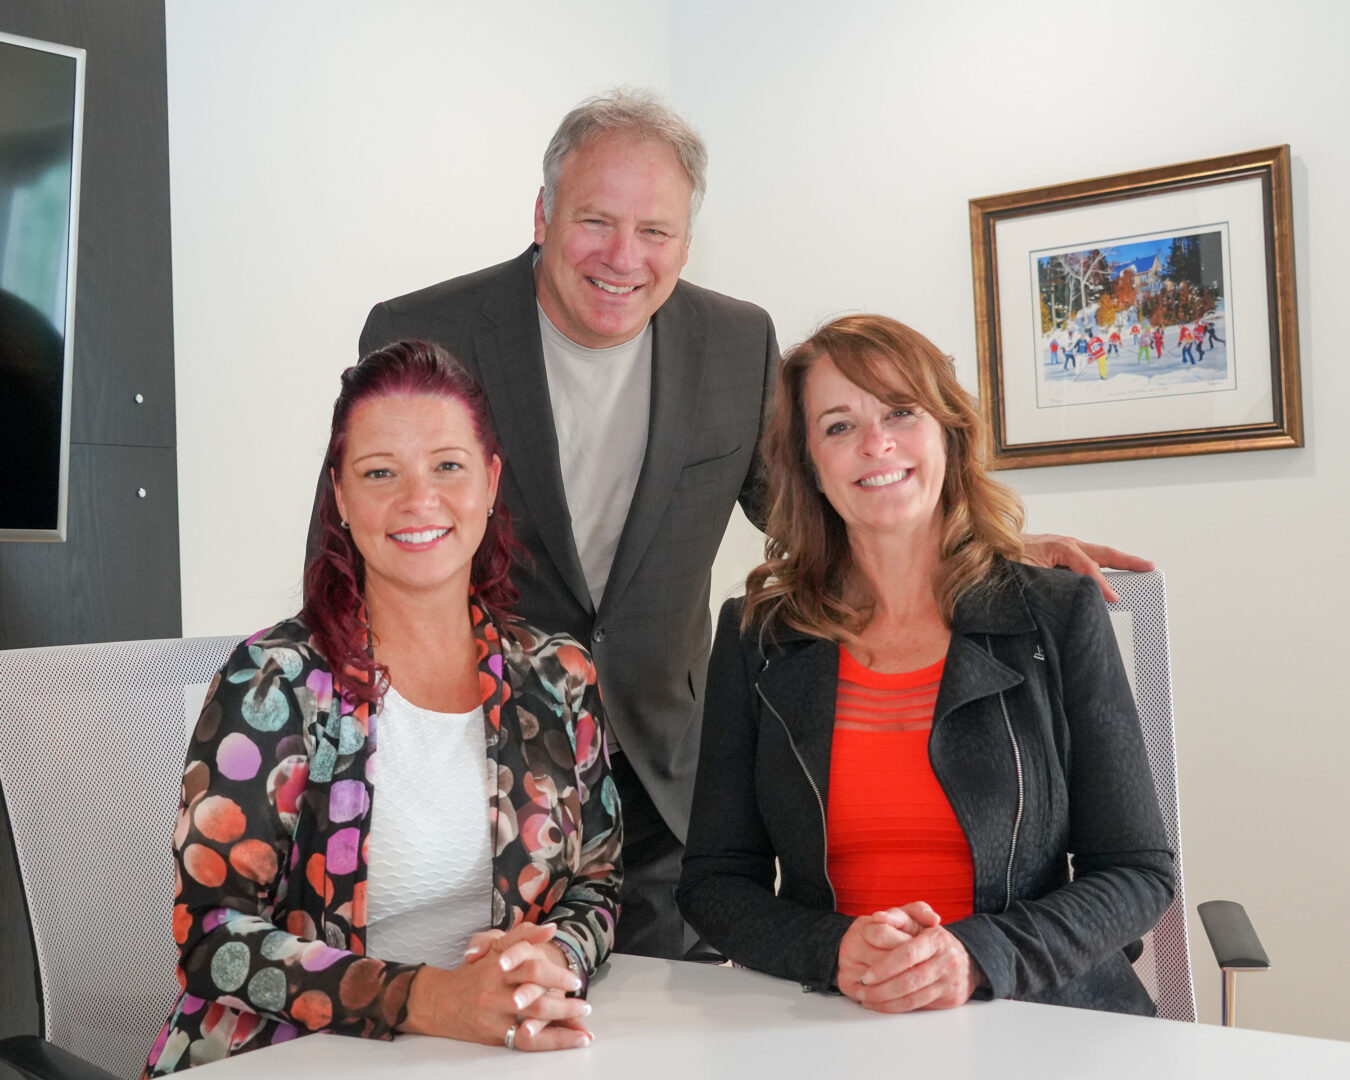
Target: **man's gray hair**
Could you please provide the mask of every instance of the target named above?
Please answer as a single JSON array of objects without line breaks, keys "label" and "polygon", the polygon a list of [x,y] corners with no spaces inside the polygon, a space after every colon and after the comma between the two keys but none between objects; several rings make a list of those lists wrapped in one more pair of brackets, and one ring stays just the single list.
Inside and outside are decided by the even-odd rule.
[{"label": "man's gray hair", "polygon": [[707,149],[702,139],[687,122],[650,90],[619,88],[609,93],[587,99],[565,116],[547,147],[543,161],[543,206],[545,221],[551,219],[562,161],[568,153],[605,134],[619,132],[641,139],[658,139],[670,145],[692,186],[687,227],[690,231],[702,203],[706,189]]}]

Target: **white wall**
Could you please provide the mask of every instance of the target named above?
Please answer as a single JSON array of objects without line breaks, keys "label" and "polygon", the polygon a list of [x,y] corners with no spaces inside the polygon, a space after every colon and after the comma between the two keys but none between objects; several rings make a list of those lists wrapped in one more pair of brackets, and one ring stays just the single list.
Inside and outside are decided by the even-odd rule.
[{"label": "white wall", "polygon": [[[559,116],[585,93],[626,80],[665,89],[711,144],[710,190],[686,276],[765,305],[786,344],[841,309],[877,309],[912,323],[956,356],[964,379],[975,386],[968,198],[1287,142],[1292,145],[1306,449],[1005,472],[1026,498],[1033,526],[1106,541],[1154,557],[1169,575],[1189,900],[1232,897],[1248,904],[1276,967],[1242,984],[1243,1025],[1350,1039],[1350,1013],[1338,966],[1350,953],[1350,879],[1341,832],[1350,815],[1341,775],[1350,756],[1335,629],[1350,593],[1340,556],[1350,511],[1350,436],[1336,418],[1350,408],[1350,379],[1339,315],[1350,221],[1342,191],[1350,171],[1343,50],[1350,14],[1335,3],[1234,1],[1057,7],[1031,19],[1020,4],[679,2],[625,7],[623,21],[581,3],[511,4],[495,15],[476,4],[174,3],[167,5],[185,634],[250,630],[294,609],[306,518],[338,371],[352,359],[358,329],[372,301],[515,255],[527,242],[540,153]],[[728,534],[714,587],[721,594],[757,559],[758,538],[742,521]],[[1196,938],[1202,1010],[1212,1019],[1217,981]]]}]

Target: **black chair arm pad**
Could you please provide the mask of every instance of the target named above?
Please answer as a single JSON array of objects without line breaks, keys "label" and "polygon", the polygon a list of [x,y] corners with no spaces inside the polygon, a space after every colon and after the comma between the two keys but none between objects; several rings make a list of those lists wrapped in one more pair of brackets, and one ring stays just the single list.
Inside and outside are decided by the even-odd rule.
[{"label": "black chair arm pad", "polygon": [[[21,1035],[0,1040],[0,1062],[16,1070],[20,1076],[34,1080],[119,1080],[114,1075],[55,1045],[34,1035]],[[0,1077],[6,1076],[5,1072],[0,1072]]]},{"label": "black chair arm pad", "polygon": [[1270,961],[1242,905],[1232,901],[1209,901],[1198,905],[1198,911],[1217,962],[1221,968],[1260,970],[1269,969]]}]

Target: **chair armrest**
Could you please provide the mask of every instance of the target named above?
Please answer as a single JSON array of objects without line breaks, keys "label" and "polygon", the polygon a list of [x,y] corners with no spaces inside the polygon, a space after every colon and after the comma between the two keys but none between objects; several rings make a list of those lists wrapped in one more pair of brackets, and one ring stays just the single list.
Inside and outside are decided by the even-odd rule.
[{"label": "chair armrest", "polygon": [[1270,961],[1242,905],[1232,901],[1209,901],[1198,905],[1197,909],[1219,967],[1228,970],[1267,970],[1270,966]]},{"label": "chair armrest", "polygon": [[[0,1068],[7,1064],[21,1076],[33,1080],[119,1080],[114,1075],[35,1035],[21,1035],[0,1040]],[[1,1077],[6,1075],[7,1071],[0,1073]]]}]

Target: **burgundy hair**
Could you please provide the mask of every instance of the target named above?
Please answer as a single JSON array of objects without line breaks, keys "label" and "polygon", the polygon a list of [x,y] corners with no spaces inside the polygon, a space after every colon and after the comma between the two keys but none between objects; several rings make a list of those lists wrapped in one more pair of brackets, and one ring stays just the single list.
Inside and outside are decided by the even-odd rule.
[{"label": "burgundy hair", "polygon": [[[398,341],[368,354],[341,375],[342,388],[334,406],[318,508],[318,544],[304,574],[305,601],[300,615],[311,630],[316,648],[329,662],[337,688],[355,701],[376,704],[381,700],[388,671],[371,655],[363,596],[365,564],[347,529],[343,528],[334,492],[333,476],[342,474],[351,414],[358,404],[377,397],[426,395],[457,400],[467,409],[481,450],[488,461],[499,452],[483,392],[462,364],[437,345],[419,341]],[[470,578],[473,595],[494,619],[506,618],[519,595],[509,576],[516,543],[499,485],[494,508],[471,564]]]}]

